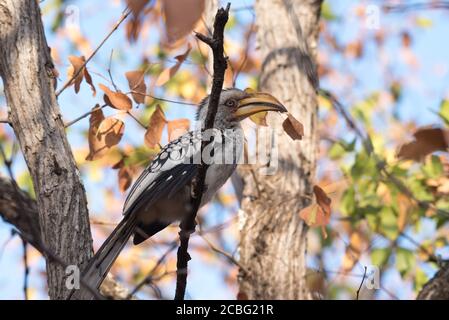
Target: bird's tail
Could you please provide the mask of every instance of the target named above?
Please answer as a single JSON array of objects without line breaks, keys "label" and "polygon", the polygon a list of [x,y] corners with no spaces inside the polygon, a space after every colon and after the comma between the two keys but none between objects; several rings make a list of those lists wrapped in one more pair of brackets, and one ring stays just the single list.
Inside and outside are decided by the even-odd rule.
[{"label": "bird's tail", "polygon": [[[91,287],[89,288],[98,289],[115,261],[131,235],[134,231],[137,222],[135,215],[129,214],[123,218],[121,222],[117,226],[103,244],[91,260],[83,271],[81,276],[86,283]],[[86,288],[81,285],[80,289],[73,292],[70,299],[85,300],[90,300],[94,299],[94,296],[89,289]]]}]

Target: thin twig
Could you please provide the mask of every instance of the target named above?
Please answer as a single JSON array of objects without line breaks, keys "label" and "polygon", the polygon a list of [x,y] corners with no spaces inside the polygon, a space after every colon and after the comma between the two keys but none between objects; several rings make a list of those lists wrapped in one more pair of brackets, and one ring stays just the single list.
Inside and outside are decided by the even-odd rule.
[{"label": "thin twig", "polygon": [[183,105],[196,106],[197,106],[197,104],[189,102],[173,100],[164,98],[162,98],[149,94],[142,94],[141,92],[135,91],[134,92],[133,90],[126,93],[127,95],[130,94],[134,93],[152,98],[156,100],[172,103]]},{"label": "thin twig", "polygon": [[23,253],[24,273],[24,280],[23,284],[24,298],[26,300],[28,300],[28,284],[29,270],[27,252],[27,242],[22,238],[23,249]]},{"label": "thin twig", "polygon": [[6,117],[2,118],[4,117],[0,118],[0,123],[2,123],[11,125],[11,123],[8,118],[9,117]]},{"label": "thin twig", "polygon": [[421,10],[444,9],[449,9],[449,2],[447,1],[433,1],[429,2],[417,3],[387,4],[389,3],[383,5],[382,7],[384,11],[389,12],[403,13],[403,12],[415,10]]},{"label": "thin twig", "polygon": [[153,276],[156,271],[159,267],[164,261],[171,252],[176,248],[177,244],[175,241],[162,256],[161,256],[153,267],[147,275],[131,292],[127,297],[127,299],[129,299],[137,293],[143,286],[147,284],[151,284],[154,280]]},{"label": "thin twig", "polygon": [[114,87],[115,91],[118,91],[118,89],[113,79],[112,74],[112,60],[113,54],[113,50],[112,48],[110,56],[109,63],[107,71],[111,82],[113,87]]},{"label": "thin twig", "polygon": [[[99,110],[97,109],[99,108],[94,108],[96,109],[93,109],[80,116],[73,120],[67,123],[66,123],[64,127],[67,128],[79,121],[93,113],[93,112]],[[100,107],[99,109],[102,109],[108,105],[106,104],[105,104],[101,106]]]},{"label": "thin twig", "polygon": [[127,8],[129,7],[126,7],[122,14],[121,18],[119,20],[114,26],[111,30],[95,49],[81,66],[63,86],[55,93],[56,97],[60,97],[59,96],[65,89],[71,85],[76,78],[82,71],[87,64],[96,54],[104,44],[110,37],[118,28],[125,19],[130,15],[132,11]]},{"label": "thin twig", "polygon": [[[204,126],[204,130],[209,130],[213,128],[216,114],[218,108],[220,96],[223,86],[224,76],[227,66],[227,61],[224,55],[223,42],[224,44],[224,29],[229,17],[230,2],[228,3],[226,9],[220,8],[215,16],[213,38],[197,33],[196,37],[210,46],[213,53],[213,79],[211,93],[209,99],[208,110]],[[206,163],[201,163],[197,174],[192,183],[192,194],[191,199],[192,209],[190,214],[181,222],[179,235],[180,237],[180,244],[177,254],[177,275],[175,300],[184,300],[187,283],[187,269],[190,258],[188,250],[190,235],[195,230],[196,224],[195,219],[200,206],[202,197],[204,190],[205,179],[208,167]],[[208,141],[203,140],[201,144],[201,153],[207,145]]]},{"label": "thin twig", "polygon": [[144,124],[136,117],[129,111],[126,111],[126,113],[138,123],[142,128],[147,129],[147,126]]},{"label": "thin twig", "polygon": [[367,267],[365,265],[364,268],[364,273],[359,287],[356,293],[356,300],[359,300],[359,295],[363,284],[366,278]]}]

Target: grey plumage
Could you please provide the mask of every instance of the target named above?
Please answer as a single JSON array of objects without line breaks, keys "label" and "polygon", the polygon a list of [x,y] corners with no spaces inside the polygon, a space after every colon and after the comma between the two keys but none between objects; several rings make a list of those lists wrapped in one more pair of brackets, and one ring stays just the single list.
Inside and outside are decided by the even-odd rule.
[{"label": "grey plumage", "polygon": [[[151,163],[141,174],[132,187],[126,199],[123,210],[124,217],[81,273],[85,280],[94,288],[99,287],[116,259],[132,234],[134,244],[140,243],[172,223],[180,220],[191,211],[191,180],[197,175],[199,160],[208,161],[201,153],[202,130],[198,129],[187,133],[166,145]],[[214,125],[214,136],[210,150],[213,150],[205,180],[205,191],[202,197],[201,207],[210,201],[218,190],[232,174],[242,153],[244,139],[240,124],[241,116],[237,119],[235,115],[239,107],[238,102],[251,98],[251,104],[254,99],[250,93],[233,88],[222,91]],[[200,103],[197,118],[203,126],[207,112],[208,97]],[[72,299],[93,299],[93,295],[84,288],[73,292]],[[273,109],[273,103],[270,99],[268,110],[285,111],[280,103],[277,109]],[[256,102],[258,109],[260,109],[260,102]]]}]

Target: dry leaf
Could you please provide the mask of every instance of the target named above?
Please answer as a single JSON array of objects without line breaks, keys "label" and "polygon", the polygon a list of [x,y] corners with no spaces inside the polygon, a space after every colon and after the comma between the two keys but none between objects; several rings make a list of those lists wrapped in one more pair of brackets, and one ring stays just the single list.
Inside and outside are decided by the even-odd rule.
[{"label": "dry leaf", "polygon": [[284,131],[294,140],[301,140],[304,135],[304,128],[302,124],[289,113],[288,114],[288,115],[282,126],[283,126]]},{"label": "dry leaf", "polygon": [[401,146],[397,154],[398,158],[402,159],[418,161],[422,160],[427,155],[437,151],[446,151],[449,145],[449,130],[445,130],[440,128],[419,128],[414,134],[415,140],[405,144]]},{"label": "dry leaf", "polygon": [[125,73],[125,75],[128,81],[129,87],[132,92],[132,96],[135,102],[139,104],[144,103],[146,94],[146,85],[144,81],[144,72],[142,71],[137,70],[135,71],[130,71]]},{"label": "dry leaf", "polygon": [[345,255],[344,255],[342,264],[343,272],[348,272],[352,270],[359,260],[362,254],[367,247],[366,239],[363,234],[359,231],[355,231],[351,233],[350,240],[349,244],[345,251]]},{"label": "dry leaf", "polygon": [[160,106],[161,105],[157,105],[155,110],[150,119],[149,124],[147,130],[145,134],[145,142],[148,147],[152,149],[159,145],[164,127],[167,122],[165,118],[164,114]]},{"label": "dry leaf", "polygon": [[96,160],[104,156],[111,148],[119,143],[123,135],[124,129],[124,123],[120,120],[113,117],[104,118],[103,112],[97,104],[96,109],[91,115],[90,120],[89,134],[88,136],[90,153],[85,159],[91,161]]},{"label": "dry leaf", "polygon": [[95,97],[96,93],[96,89],[93,83],[92,78],[86,67],[84,67],[83,72],[84,77],[86,81],[89,85],[92,91],[93,96]]},{"label": "dry leaf", "polygon": [[182,54],[175,57],[177,61],[177,63],[173,66],[162,71],[159,75],[156,81],[156,86],[161,86],[163,85],[171,79],[176,73],[179,69],[180,67],[187,57],[191,49],[191,46],[189,42],[187,50]]},{"label": "dry leaf", "polygon": [[68,77],[71,78],[76,74],[78,73],[78,75],[73,79],[72,84],[74,84],[75,93],[78,93],[80,89],[80,85],[83,79],[83,73],[81,69],[85,67],[83,67],[85,60],[84,56],[79,57],[71,55],[70,54],[69,59],[71,65],[68,70]]},{"label": "dry leaf", "polygon": [[123,193],[129,188],[132,182],[132,179],[131,170],[127,167],[124,166],[119,169],[118,174],[119,186],[119,190]]},{"label": "dry leaf", "polygon": [[169,42],[175,41],[183,37],[191,32],[196,23],[201,17],[204,10],[204,0],[185,0],[181,1],[177,0],[164,0],[163,5],[163,9],[165,20],[167,35]]},{"label": "dry leaf", "polygon": [[321,226],[323,235],[326,239],[327,235],[325,227],[330,221],[331,211],[331,200],[323,189],[316,185],[313,187],[314,199],[312,204],[300,211],[300,217],[306,222],[308,226],[314,227]]},{"label": "dry leaf", "polygon": [[111,90],[106,86],[102,84],[99,84],[100,89],[105,92],[104,99],[105,103],[114,108],[120,110],[129,111],[132,107],[132,102],[130,98],[123,93],[121,92],[115,92]]},{"label": "dry leaf", "polygon": [[185,133],[189,131],[190,125],[190,121],[187,119],[175,119],[177,120],[169,121],[167,123],[167,128],[169,141],[175,140],[176,139]]},{"label": "dry leaf", "polygon": [[134,16],[138,16],[143,10],[145,6],[149,1],[150,0],[126,0],[126,2],[128,6],[132,12]]}]

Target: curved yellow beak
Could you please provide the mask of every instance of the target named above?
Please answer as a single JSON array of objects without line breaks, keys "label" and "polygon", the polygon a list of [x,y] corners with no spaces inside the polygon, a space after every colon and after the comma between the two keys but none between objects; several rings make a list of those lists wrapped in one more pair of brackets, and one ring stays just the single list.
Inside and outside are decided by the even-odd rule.
[{"label": "curved yellow beak", "polygon": [[238,120],[242,120],[257,113],[270,111],[283,112],[287,112],[287,109],[274,97],[268,93],[258,92],[248,89],[244,91],[246,91],[249,95],[249,96],[239,101],[239,106],[234,113],[234,119]]}]

